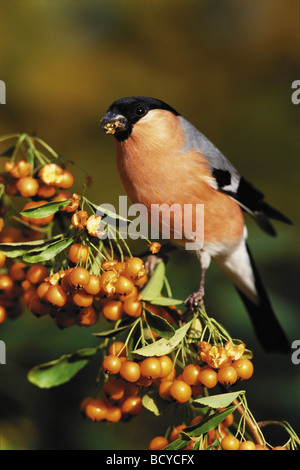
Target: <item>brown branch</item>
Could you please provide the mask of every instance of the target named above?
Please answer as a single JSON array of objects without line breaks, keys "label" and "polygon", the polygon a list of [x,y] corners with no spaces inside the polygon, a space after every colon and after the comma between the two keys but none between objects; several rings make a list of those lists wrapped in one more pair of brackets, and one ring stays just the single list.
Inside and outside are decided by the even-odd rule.
[{"label": "brown branch", "polygon": [[235,399],[233,402],[234,405],[238,405],[236,409],[236,410],[240,415],[240,416],[245,418],[246,425],[254,440],[256,444],[264,445],[265,444],[261,433],[259,425],[253,420],[249,417],[245,411],[245,408],[240,403],[238,399]]}]

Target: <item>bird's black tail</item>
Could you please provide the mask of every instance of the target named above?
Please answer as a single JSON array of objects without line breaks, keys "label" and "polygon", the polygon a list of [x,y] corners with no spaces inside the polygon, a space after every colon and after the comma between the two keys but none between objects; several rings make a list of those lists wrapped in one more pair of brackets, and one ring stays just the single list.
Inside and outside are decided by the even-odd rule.
[{"label": "bird's black tail", "polygon": [[261,280],[260,275],[256,267],[252,256],[248,246],[246,246],[251,263],[255,279],[255,284],[260,300],[259,304],[256,304],[247,298],[246,295],[237,288],[237,290],[248,312],[258,339],[264,349],[269,352],[276,352],[287,353],[291,350],[291,346],[281,326],[276,317],[267,293]]}]

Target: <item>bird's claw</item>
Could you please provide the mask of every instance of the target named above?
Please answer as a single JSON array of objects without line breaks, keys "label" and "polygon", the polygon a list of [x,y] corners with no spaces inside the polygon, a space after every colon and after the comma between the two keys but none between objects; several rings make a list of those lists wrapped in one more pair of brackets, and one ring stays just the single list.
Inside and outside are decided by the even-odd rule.
[{"label": "bird's claw", "polygon": [[203,305],[204,291],[203,287],[202,289],[201,287],[199,290],[193,293],[188,296],[184,303],[187,308],[194,311],[202,305]]}]

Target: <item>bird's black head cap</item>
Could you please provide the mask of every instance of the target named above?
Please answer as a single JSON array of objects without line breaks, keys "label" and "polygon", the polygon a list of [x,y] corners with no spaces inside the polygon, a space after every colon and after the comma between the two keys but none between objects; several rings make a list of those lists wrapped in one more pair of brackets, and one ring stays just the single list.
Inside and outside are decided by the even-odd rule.
[{"label": "bird's black head cap", "polygon": [[116,100],[109,108],[106,115],[101,121],[101,127],[108,133],[112,133],[118,141],[124,141],[130,136],[133,126],[137,122],[151,110],[156,109],[160,109],[169,111],[176,115],[180,114],[173,108],[161,100],[149,97],[141,96],[136,96],[134,97],[129,97]]}]

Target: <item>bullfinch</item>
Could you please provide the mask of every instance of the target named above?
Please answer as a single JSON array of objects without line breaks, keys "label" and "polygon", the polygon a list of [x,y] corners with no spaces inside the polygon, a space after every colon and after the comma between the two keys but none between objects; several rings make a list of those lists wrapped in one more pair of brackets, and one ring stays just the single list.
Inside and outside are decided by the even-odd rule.
[{"label": "bullfinch", "polygon": [[[160,100],[148,97],[137,96],[119,99],[112,104],[101,121],[101,128],[107,133],[113,135],[116,146],[117,167],[124,187],[132,203],[143,204],[150,215],[151,207],[181,207],[200,204],[204,206],[203,242],[197,251],[201,266],[200,286],[198,291],[190,295],[186,301],[187,308],[195,308],[203,298],[205,273],[212,259],[227,275],[237,290],[248,312],[258,339],[266,351],[288,352],[291,346],[276,317],[246,241],[247,235],[243,212],[249,213],[266,233],[275,236],[275,230],[269,219],[291,224],[288,218],[266,202],[262,193],[246,180],[217,148],[199,131],[172,107]],[[170,236],[176,244],[181,242],[173,229]],[[192,215],[192,227],[195,231],[194,211]],[[173,220],[175,226],[175,214]]]}]

